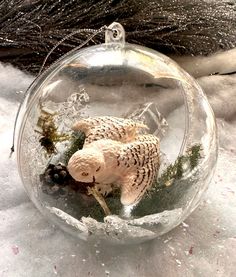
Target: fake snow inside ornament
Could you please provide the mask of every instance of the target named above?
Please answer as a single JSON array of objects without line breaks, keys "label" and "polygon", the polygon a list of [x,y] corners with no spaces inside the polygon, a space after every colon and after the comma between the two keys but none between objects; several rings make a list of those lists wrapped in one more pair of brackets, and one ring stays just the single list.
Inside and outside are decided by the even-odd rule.
[{"label": "fake snow inside ornament", "polygon": [[55,63],[35,80],[29,89],[20,111],[17,123],[18,136],[17,151],[19,171],[24,185],[29,196],[42,213],[46,215],[64,229],[83,239],[105,239],[122,243],[138,242],[153,238],[169,231],[183,221],[198,204],[213,174],[217,157],[216,127],[213,112],[197,82],[169,58],[148,48],[126,43],[123,27],[118,23],[113,23],[106,31],[104,44],[89,47],[71,52]]}]

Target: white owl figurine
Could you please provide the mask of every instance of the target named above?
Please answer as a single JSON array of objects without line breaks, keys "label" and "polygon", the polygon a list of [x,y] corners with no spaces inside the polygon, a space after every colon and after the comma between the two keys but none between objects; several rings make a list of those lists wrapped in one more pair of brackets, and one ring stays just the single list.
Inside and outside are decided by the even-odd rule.
[{"label": "white owl figurine", "polygon": [[147,129],[147,125],[127,119],[105,116],[84,119],[76,123],[73,127],[74,130],[80,130],[84,132],[86,137],[83,149],[79,150],[73,154],[68,163],[67,167],[70,174],[76,181],[88,183],[93,182],[96,186],[103,187],[105,191],[111,189],[111,183],[121,188],[121,203],[124,205],[130,205],[137,204],[141,199],[147,189],[151,187],[159,169],[160,163],[160,157],[159,140],[156,136],[148,134],[143,135],[139,134],[139,129]]}]

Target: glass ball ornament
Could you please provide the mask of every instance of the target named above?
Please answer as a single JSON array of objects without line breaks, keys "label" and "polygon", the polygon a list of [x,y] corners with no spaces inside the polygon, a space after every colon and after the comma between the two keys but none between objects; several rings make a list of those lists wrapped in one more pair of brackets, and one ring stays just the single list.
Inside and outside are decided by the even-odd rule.
[{"label": "glass ball ornament", "polygon": [[[137,45],[126,43],[124,28],[118,23],[113,23],[106,31],[104,44],[92,46],[70,52],[52,65],[33,82],[22,105],[17,122],[17,159],[20,176],[30,198],[40,211],[63,229],[84,240],[103,239],[117,243],[135,243],[154,238],[169,231],[182,222],[197,206],[213,175],[217,158],[217,131],[213,112],[201,88],[193,78],[168,57],[151,49]],[[72,131],[72,125],[84,119],[91,119],[103,116],[121,118],[141,122],[147,126],[140,134],[147,133],[157,137],[160,142],[160,166],[151,184],[137,203],[126,205],[121,204],[119,186],[104,194],[100,193],[101,188],[96,191],[98,195],[89,192],[96,184],[80,184],[73,179],[67,169],[68,161],[75,152],[83,148],[85,133]]]}]

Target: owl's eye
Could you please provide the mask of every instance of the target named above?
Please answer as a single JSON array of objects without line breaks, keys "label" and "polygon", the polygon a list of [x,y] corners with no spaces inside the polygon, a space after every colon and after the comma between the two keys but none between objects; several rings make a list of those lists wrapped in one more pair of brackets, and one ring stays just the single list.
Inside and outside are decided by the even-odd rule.
[{"label": "owl's eye", "polygon": [[96,170],[97,173],[101,168],[100,165]]},{"label": "owl's eye", "polygon": [[82,174],[80,175],[84,176],[88,176],[90,174],[86,172],[82,172]]}]

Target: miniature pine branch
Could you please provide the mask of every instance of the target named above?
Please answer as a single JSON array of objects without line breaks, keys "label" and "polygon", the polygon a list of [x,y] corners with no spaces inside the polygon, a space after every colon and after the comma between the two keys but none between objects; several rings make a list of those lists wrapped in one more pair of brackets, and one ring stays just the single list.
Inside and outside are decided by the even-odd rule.
[{"label": "miniature pine branch", "polygon": [[181,155],[183,156],[178,157],[174,164],[170,164],[158,179],[156,183],[153,187],[154,188],[162,188],[170,186],[175,181],[173,180],[178,180],[182,178],[184,172],[183,165],[188,162],[192,171],[198,164],[201,157],[201,144],[196,144],[187,150],[186,155]]},{"label": "miniature pine branch", "polygon": [[195,168],[198,164],[199,160],[201,157],[200,150],[201,152],[201,144],[197,144],[193,146],[188,150],[188,155],[191,169]]},{"label": "miniature pine branch", "polygon": [[70,141],[70,145],[69,147],[64,154],[64,161],[62,161],[66,164],[68,164],[68,162],[71,156],[77,151],[83,148],[83,146],[85,139],[85,134],[83,132],[80,131],[72,133]]}]

